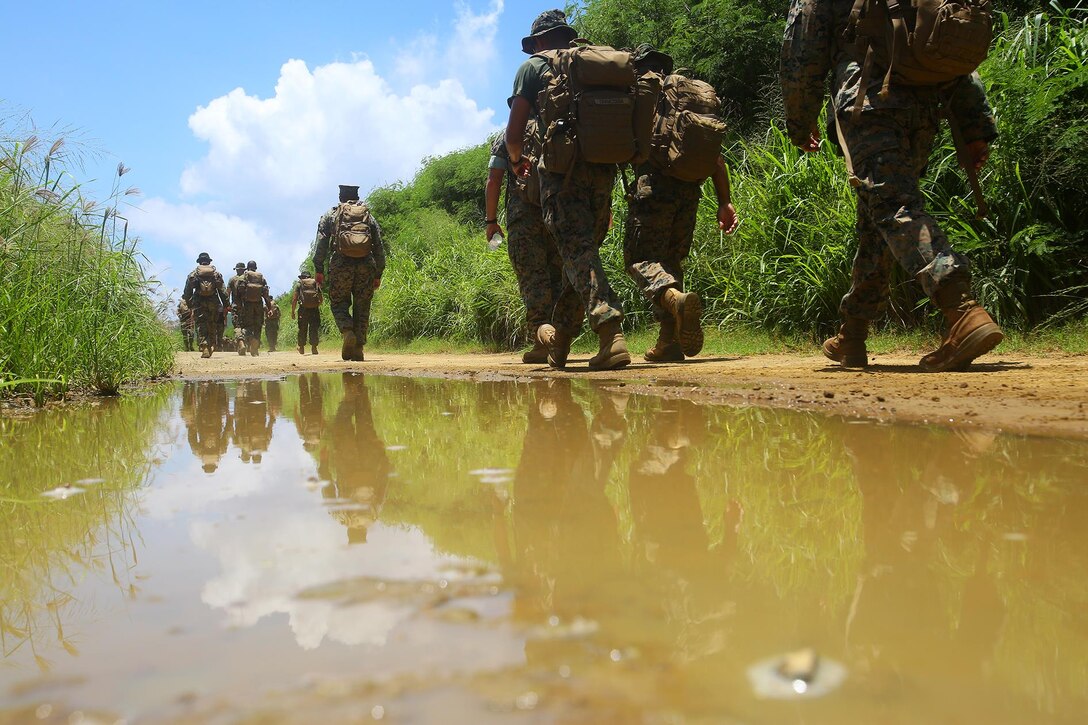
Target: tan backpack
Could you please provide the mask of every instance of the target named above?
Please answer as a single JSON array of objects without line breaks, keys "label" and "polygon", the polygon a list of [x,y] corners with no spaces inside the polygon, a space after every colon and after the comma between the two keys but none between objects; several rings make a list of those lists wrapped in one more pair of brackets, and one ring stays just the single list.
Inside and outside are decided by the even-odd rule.
[{"label": "tan backpack", "polygon": [[313,278],[304,278],[299,280],[299,300],[303,308],[310,309],[316,308],[321,305],[322,297],[317,281]]},{"label": "tan backpack", "polygon": [[347,201],[338,205],[335,215],[335,236],[336,250],[342,255],[352,258],[360,258],[368,256],[371,252],[372,246],[372,236],[370,224],[370,214],[367,205],[360,201]]},{"label": "tan backpack", "polygon": [[214,266],[199,264],[196,269],[197,281],[197,294],[202,297],[210,297],[215,296],[219,287],[220,276]]},{"label": "tan backpack", "polygon": [[607,46],[580,45],[572,48],[544,51],[535,55],[549,62],[550,75],[537,103],[543,129],[541,166],[548,172],[567,173],[577,158],[586,162],[607,164],[642,163],[649,155],[654,111],[660,91],[660,81],[651,76],[636,77],[630,53]]},{"label": "tan backpack", "polygon": [[[866,88],[874,66],[883,69],[885,74],[880,96],[886,95],[891,83],[912,86],[940,85],[973,72],[986,57],[992,38],[992,0],[855,0],[843,37],[844,48],[863,68],[861,88]],[[852,111],[859,114],[864,102],[864,92],[858,98]]]},{"label": "tan backpack", "polygon": [[705,82],[674,73],[664,80],[652,137],[650,161],[665,174],[684,181],[701,182],[714,173],[726,131],[726,126],[719,118],[720,101],[713,87]]},{"label": "tan backpack", "polygon": [[242,282],[243,300],[246,302],[256,302],[263,299],[267,283],[263,274],[255,270],[247,270],[244,274]]}]

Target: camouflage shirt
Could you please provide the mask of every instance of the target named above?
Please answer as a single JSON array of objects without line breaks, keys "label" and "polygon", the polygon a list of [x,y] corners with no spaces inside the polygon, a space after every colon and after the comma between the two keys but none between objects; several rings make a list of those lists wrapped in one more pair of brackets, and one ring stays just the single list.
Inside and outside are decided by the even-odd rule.
[{"label": "camouflage shirt", "polygon": [[[331,243],[336,231],[336,214],[339,204],[322,215],[318,225],[314,252],[312,260],[315,268],[315,273],[324,274],[326,260],[329,256]],[[379,276],[383,273],[386,265],[386,255],[385,244],[381,235],[381,228],[374,216],[370,213],[370,225],[373,242],[370,256],[374,258]]]},{"label": "camouflage shirt", "polygon": [[238,305],[242,302],[241,293],[239,286],[244,283],[244,273],[242,274],[237,274],[230,279],[227,284],[227,290],[230,301],[232,305]]},{"label": "camouflage shirt", "polygon": [[861,88],[862,67],[837,42],[844,32],[854,0],[791,0],[782,47],[780,74],[784,101],[787,131],[792,142],[798,145],[805,143],[816,126],[829,73],[833,72],[831,98],[835,112],[842,113],[853,106],[859,95],[864,92],[863,112],[875,109],[897,109],[945,103],[958,119],[965,141],[992,140],[998,135],[993,113],[986,100],[984,88],[977,74],[962,77],[944,86],[910,86],[892,85],[886,97],[881,98],[878,93],[883,82],[883,72],[873,72],[865,89]]}]

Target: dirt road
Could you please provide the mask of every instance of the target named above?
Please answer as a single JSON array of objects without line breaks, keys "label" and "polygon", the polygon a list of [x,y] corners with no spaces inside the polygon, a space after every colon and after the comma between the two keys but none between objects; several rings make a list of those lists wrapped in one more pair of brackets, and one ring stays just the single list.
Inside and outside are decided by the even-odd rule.
[{"label": "dirt road", "polygon": [[178,375],[184,379],[214,379],[350,370],[388,374],[479,379],[530,378],[565,376],[606,381],[627,387],[631,391],[735,405],[751,405],[819,411],[851,417],[1002,430],[1015,433],[1088,439],[1088,356],[998,354],[990,356],[963,373],[926,374],[917,369],[917,357],[878,357],[867,371],[844,371],[818,356],[780,355],[699,358],[679,364],[651,364],[639,362],[621,371],[598,373],[587,371],[585,355],[573,356],[567,371],[554,371],[546,366],[524,364],[513,354],[425,355],[370,353],[366,362],[348,363],[331,354],[301,356],[292,352],[265,353],[255,358],[223,353],[204,360],[196,353],[179,353],[177,360]]}]

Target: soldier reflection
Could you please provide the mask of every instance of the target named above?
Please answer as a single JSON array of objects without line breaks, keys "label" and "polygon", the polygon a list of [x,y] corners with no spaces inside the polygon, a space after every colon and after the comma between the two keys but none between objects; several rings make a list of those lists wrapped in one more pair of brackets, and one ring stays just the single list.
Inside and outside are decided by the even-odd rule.
[{"label": "soldier reflection", "polygon": [[203,472],[211,474],[216,471],[220,462],[228,447],[229,433],[232,423],[228,394],[224,383],[208,381],[199,382],[186,382],[183,392],[182,417],[187,426],[187,439],[193,454],[201,460]]},{"label": "soldier reflection", "polygon": [[653,426],[630,466],[628,483],[636,549],[636,565],[642,572],[641,580],[656,592],[652,596],[663,628],[661,644],[669,650],[671,660],[686,663],[724,650],[728,624],[733,613],[728,594],[729,569],[736,547],[738,507],[730,504],[725,512],[725,540],[712,550],[706,527],[690,459],[705,437],[706,427],[702,409],[689,400],[663,401],[661,410],[655,412]]},{"label": "soldier reflection", "polygon": [[[591,431],[582,407],[574,399],[569,379],[531,386],[535,394],[529,405],[528,421],[521,458],[515,474],[511,516],[513,542],[500,548],[515,588],[514,615],[536,626],[556,616],[564,625],[580,618],[601,623],[620,612],[615,611],[625,598],[618,590],[624,580],[616,515],[604,491],[626,429],[619,396],[598,399]],[[526,654],[534,658],[554,649],[557,653],[568,645],[546,640],[527,641]]]},{"label": "soldier reflection", "polygon": [[239,383],[236,390],[234,405],[234,441],[239,450],[240,459],[244,462],[260,463],[271,442],[273,428],[275,417],[265,393],[263,380],[247,380]]},{"label": "soldier reflection", "polygon": [[973,526],[967,518],[983,513],[968,500],[977,494],[977,460],[993,444],[994,434],[986,432],[907,429],[893,430],[872,425],[843,426],[845,448],[852,462],[863,501],[863,524],[866,560],[846,625],[847,639],[862,656],[881,662],[879,669],[894,671],[944,673],[958,678],[969,672],[980,674],[998,641],[1004,608],[988,566],[988,556],[995,543],[984,540],[985,525]]},{"label": "soldier reflection", "polygon": [[320,476],[331,483],[322,490],[323,497],[337,501],[330,506],[330,513],[346,526],[348,542],[354,544],[366,542],[368,528],[376,521],[387,490],[390,467],[386,450],[375,429],[369,395],[364,376],[345,372],[342,376],[344,394],[332,422],[328,446],[321,450]]},{"label": "soldier reflection", "polygon": [[319,373],[308,373],[298,377],[299,395],[298,411],[294,419],[296,429],[306,451],[312,454],[318,450],[323,437],[326,426],[324,416],[325,383]]}]

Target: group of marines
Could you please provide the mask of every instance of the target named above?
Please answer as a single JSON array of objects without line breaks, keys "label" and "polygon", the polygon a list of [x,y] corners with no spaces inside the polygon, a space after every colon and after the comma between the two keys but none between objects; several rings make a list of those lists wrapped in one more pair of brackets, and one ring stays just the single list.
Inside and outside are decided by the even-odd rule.
[{"label": "group of marines", "polygon": [[[967,259],[952,249],[945,234],[927,212],[919,184],[942,116],[948,119],[957,142],[960,163],[973,175],[986,162],[997,128],[978,76],[971,69],[943,83],[901,82],[891,69],[872,74],[873,52],[858,52],[852,26],[866,0],[792,0],[782,51],[781,78],[789,139],[806,153],[820,150],[818,120],[829,73],[833,80],[827,116],[829,136],[845,158],[850,180],[857,194],[858,249],[853,264],[852,283],[840,306],[843,322],[838,333],[823,344],[823,354],[846,367],[867,366],[865,341],[870,323],[879,317],[887,301],[893,260],[899,263],[943,313],[947,327],[940,347],[919,361],[925,371],[959,370],[1000,343],[1004,333],[973,297]],[[545,117],[557,84],[577,70],[563,54],[583,43],[560,9],[538,15],[521,49],[531,57],[517,70],[505,133],[493,144],[486,195],[486,237],[504,233],[498,218],[499,193],[506,178],[507,249],[519,282],[534,345],[522,360],[563,368],[584,316],[599,339],[599,351],[588,361],[591,369],[615,369],[632,361],[621,331],[623,313],[598,254],[610,225],[612,192],[618,166],[588,161],[578,152],[561,174],[547,168],[548,143],[554,143],[559,125]],[[727,234],[738,227],[738,215],[731,202],[728,175],[719,152],[703,178],[692,181],[649,159],[633,163],[636,180],[627,189],[628,210],[624,234],[624,264],[661,324],[657,341],[644,355],[650,362],[679,361],[698,353],[704,341],[700,318],[704,303],[696,292],[685,290],[682,264],[690,251],[703,182],[709,176],[715,189],[718,227]],[[644,43],[630,54],[638,81],[655,76],[665,89],[687,80],[673,72],[673,59]],[[673,144],[675,140],[654,138],[655,143]]]}]

